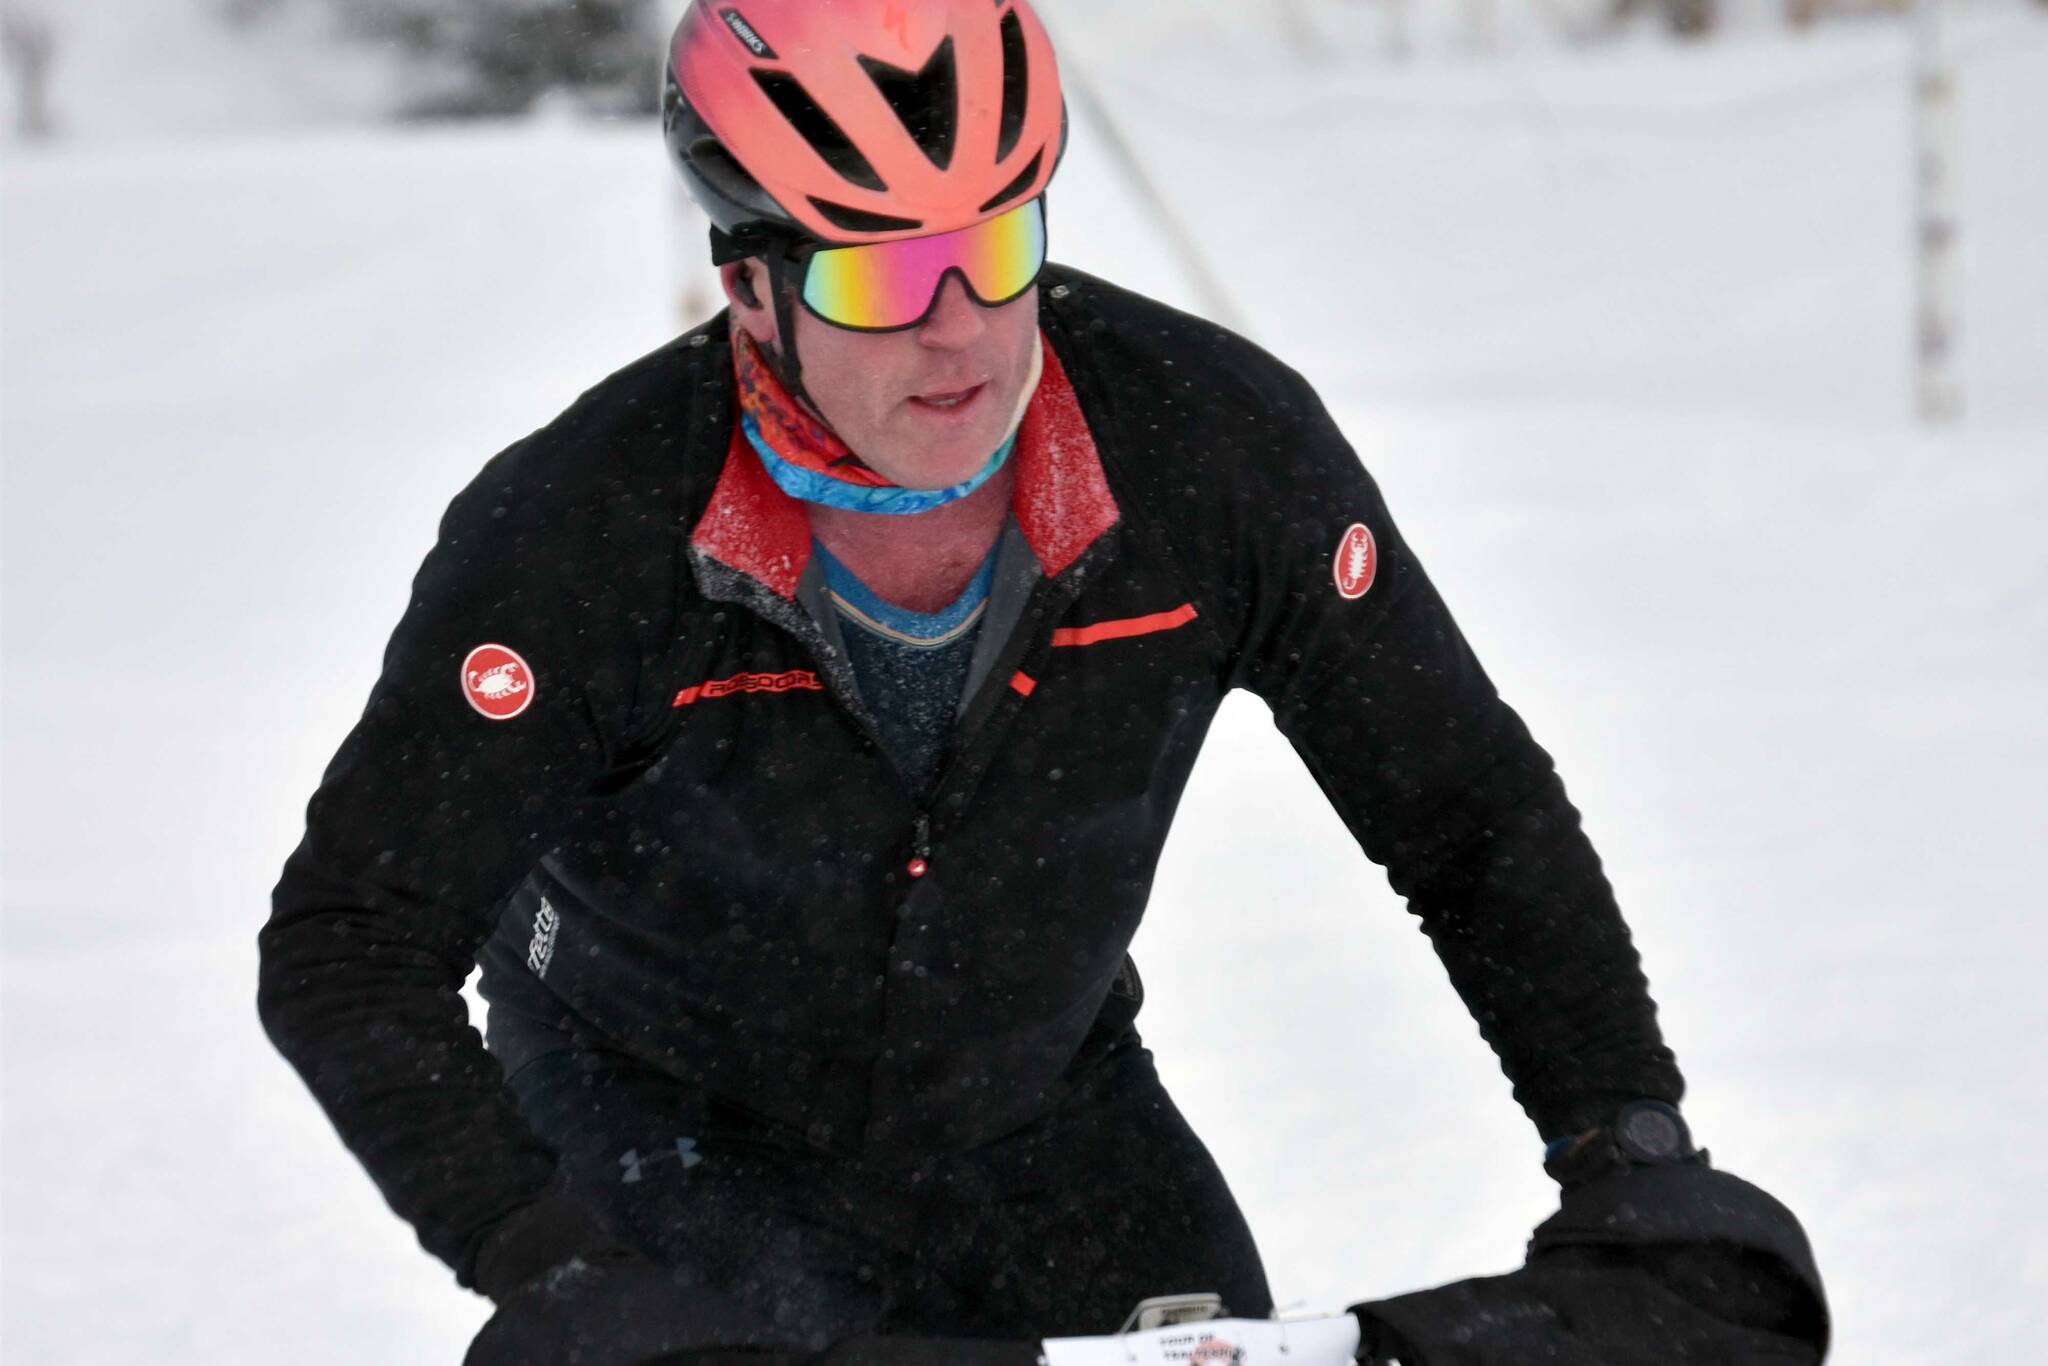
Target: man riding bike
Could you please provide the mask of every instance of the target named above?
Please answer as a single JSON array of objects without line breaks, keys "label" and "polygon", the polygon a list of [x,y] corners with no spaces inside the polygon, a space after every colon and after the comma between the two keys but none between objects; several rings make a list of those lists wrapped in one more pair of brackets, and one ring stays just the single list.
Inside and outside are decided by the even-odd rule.
[{"label": "man riding bike", "polygon": [[[672,47],[664,120],[669,151],[707,215],[729,310],[594,387],[552,423],[498,455],[450,506],[364,714],[324,776],[262,934],[261,1019],[421,1244],[502,1307],[472,1359],[552,1361],[572,1342],[605,1361],[745,1343],[799,1354],[857,1338],[1023,1338],[1113,1332],[1140,1298],[1206,1289],[1244,1317],[1273,1309],[1256,1247],[1219,1170],[1164,1091],[1133,1023],[1144,993],[1128,953],[1181,789],[1224,693],[1257,692],[1362,846],[1409,901],[1571,1190],[1656,1192],[1633,1246],[1575,1222],[1537,1278],[1444,1299],[1391,1301],[1366,1348],[1428,1361],[1428,1338],[1512,1302],[1521,1331],[1561,1332],[1587,1294],[1619,1311],[1674,1294],[1698,1325],[1807,1349],[1826,1337],[1817,1281],[1789,1213],[1705,1164],[1675,1111],[1683,1086],[1611,891],[1548,757],[1493,689],[1348,444],[1299,374],[1225,330],[1047,261],[1048,194],[1068,133],[1054,50],[1026,0],[697,0]],[[458,988],[480,962],[489,1046],[470,1029]]]}]

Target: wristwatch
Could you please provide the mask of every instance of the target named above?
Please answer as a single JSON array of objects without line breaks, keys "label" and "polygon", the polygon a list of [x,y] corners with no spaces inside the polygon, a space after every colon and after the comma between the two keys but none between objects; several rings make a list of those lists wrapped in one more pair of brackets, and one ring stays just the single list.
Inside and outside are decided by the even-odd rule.
[{"label": "wristwatch", "polygon": [[1687,1125],[1676,1107],[1656,1100],[1636,1100],[1622,1107],[1612,1128],[1615,1144],[1629,1160],[1648,1165],[1676,1165],[1689,1161],[1697,1154]]},{"label": "wristwatch", "polygon": [[1687,1124],[1674,1105],[1651,1099],[1637,1099],[1621,1106],[1612,1124],[1594,1127],[1578,1134],[1553,1140],[1545,1147],[1544,1170],[1568,1190],[1633,1166],[1711,1165],[1709,1153],[1694,1146]]}]

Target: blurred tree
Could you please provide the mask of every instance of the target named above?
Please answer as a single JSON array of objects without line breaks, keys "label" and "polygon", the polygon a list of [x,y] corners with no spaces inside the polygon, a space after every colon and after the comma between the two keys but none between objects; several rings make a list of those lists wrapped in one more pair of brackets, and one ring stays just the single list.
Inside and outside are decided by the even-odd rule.
[{"label": "blurred tree", "polygon": [[1306,62],[1315,63],[1327,60],[1331,55],[1329,46],[1317,30],[1312,18],[1306,11],[1302,0],[1275,0],[1272,11],[1279,25],[1283,38],[1296,57]]},{"label": "blurred tree", "polygon": [[1680,37],[1700,37],[1712,33],[1719,19],[1719,0],[1613,0],[1610,23],[1618,24],[1645,10],[1653,8],[1660,12],[1668,28]]},{"label": "blurred tree", "polygon": [[[657,0],[327,0],[351,37],[394,46],[417,63],[430,84],[408,111],[422,117],[477,116],[523,112],[549,91],[565,90],[599,113],[652,113],[658,108],[661,49],[655,27]],[[230,4],[264,5],[267,0],[229,0]]]},{"label": "blurred tree", "polygon": [[47,91],[56,51],[55,26],[44,11],[22,0],[7,0],[0,4],[0,51],[12,73],[16,93],[15,130],[25,142],[47,139],[55,130]]},{"label": "blurred tree", "polygon": [[243,29],[251,27],[284,7],[286,0],[216,0],[217,12],[232,28]]},{"label": "blurred tree", "polygon": [[1881,11],[1891,14],[1902,14],[1912,7],[1912,0],[1787,0],[1786,9],[1787,20],[1795,27],[1804,28],[1823,18],[1839,14]]},{"label": "blurred tree", "polygon": [[[1642,15],[1654,13],[1671,33],[1686,39],[1708,35],[1718,27],[1721,16],[1721,0],[1534,0],[1533,8],[1543,23],[1573,42],[1588,42],[1612,37]],[[1786,0],[1793,5],[1803,0]]]}]

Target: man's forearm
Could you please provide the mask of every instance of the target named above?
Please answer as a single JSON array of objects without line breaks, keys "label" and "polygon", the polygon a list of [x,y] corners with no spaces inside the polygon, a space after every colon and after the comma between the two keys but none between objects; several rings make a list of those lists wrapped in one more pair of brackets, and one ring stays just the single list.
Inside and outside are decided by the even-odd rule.
[{"label": "man's forearm", "polygon": [[1406,898],[1514,1088],[1516,1097],[1546,1138],[1610,1121],[1615,1108],[1633,1098],[1679,1101],[1684,1085],[1673,1054],[1663,1041],[1638,953],[1592,845],[1547,758],[1515,721],[1508,731],[1521,733],[1516,761],[1492,768],[1480,785],[1492,811],[1476,828],[1419,860],[1390,864],[1390,881]]},{"label": "man's forearm", "polygon": [[295,854],[277,890],[273,917],[258,935],[261,961],[258,1009],[265,1031],[312,1091],[350,1151],[361,1161],[393,1210],[415,1226],[422,1246],[454,1268],[461,1285],[474,1286],[477,1248],[494,1225],[547,1190],[556,1162],[520,1117],[503,1086],[502,1071],[468,1020],[460,969],[443,956],[451,946],[425,944],[398,932],[401,918],[346,904],[346,889],[331,885]]}]

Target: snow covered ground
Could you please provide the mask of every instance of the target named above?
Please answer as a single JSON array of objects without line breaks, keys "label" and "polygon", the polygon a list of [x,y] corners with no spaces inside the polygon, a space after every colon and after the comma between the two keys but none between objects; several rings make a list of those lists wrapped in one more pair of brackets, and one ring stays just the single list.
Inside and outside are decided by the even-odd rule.
[{"label": "snow covered ground", "polygon": [[[1498,682],[1556,756],[1622,896],[1691,1088],[1687,1109],[1720,1163],[1781,1195],[1804,1216],[1831,1282],[1844,1364],[2033,1363],[2048,1349],[2044,1034],[2048,829],[2048,251],[2048,19],[1983,4],[1963,30],[1968,423],[1929,435],[1908,419],[1907,93],[1902,29],[1868,24],[1793,41],[1758,29],[1696,52],[1645,44],[1387,66],[1343,41],[1314,69],[1252,44],[1177,43],[1112,7],[1068,30],[1262,341],[1319,383]],[[254,935],[320,769],[358,710],[442,506],[486,457],[673,332],[698,230],[685,232],[651,132],[544,124],[449,131],[326,130],[8,151],[0,241],[4,472],[5,933],[0,1181],[5,1359],[25,1363],[453,1362],[485,1313],[389,1214],[256,1024]],[[1194,778],[1136,951],[1149,984],[1145,1029],[1170,1085],[1238,1187],[1280,1298],[1319,1308],[1511,1266],[1552,1199],[1531,1132],[1424,942],[1252,699],[1233,699]],[[1180,303],[1195,297],[1086,123],[1056,189],[1057,256]]]}]

